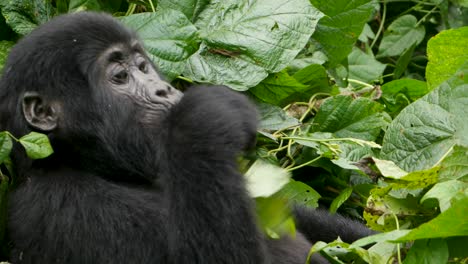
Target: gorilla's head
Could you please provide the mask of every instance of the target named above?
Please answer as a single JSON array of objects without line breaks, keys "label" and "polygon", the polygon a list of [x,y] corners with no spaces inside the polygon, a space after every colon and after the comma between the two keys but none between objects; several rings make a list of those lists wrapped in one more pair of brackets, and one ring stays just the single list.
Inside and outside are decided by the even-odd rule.
[{"label": "gorilla's head", "polygon": [[[157,137],[169,109],[179,101],[182,94],[163,80],[145,52],[142,44],[133,32],[108,15],[83,12],[56,18],[40,27],[24,38],[10,52],[0,84],[0,130],[8,130],[19,137],[33,130],[48,134],[55,152],[49,160],[65,163],[76,163],[72,166],[86,167],[88,163],[93,164],[100,163],[102,168],[92,168],[109,173],[127,168],[133,170],[130,174],[137,173],[142,168],[135,164],[126,164],[127,156],[140,155],[145,158],[144,151],[154,151]],[[151,146],[153,150],[141,148],[146,145]]]}]

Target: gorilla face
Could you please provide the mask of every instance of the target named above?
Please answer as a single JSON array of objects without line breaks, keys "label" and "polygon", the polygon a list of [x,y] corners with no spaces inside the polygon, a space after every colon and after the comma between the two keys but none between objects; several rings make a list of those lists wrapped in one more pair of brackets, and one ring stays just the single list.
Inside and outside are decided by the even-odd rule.
[{"label": "gorilla face", "polygon": [[122,97],[128,99],[140,108],[142,116],[137,119],[144,124],[149,124],[159,121],[168,110],[180,100],[182,93],[163,80],[159,75],[138,41],[133,41],[131,45],[119,44],[112,46],[103,52],[96,62],[97,70],[89,73],[98,79],[102,88],[107,89],[116,97]]}]

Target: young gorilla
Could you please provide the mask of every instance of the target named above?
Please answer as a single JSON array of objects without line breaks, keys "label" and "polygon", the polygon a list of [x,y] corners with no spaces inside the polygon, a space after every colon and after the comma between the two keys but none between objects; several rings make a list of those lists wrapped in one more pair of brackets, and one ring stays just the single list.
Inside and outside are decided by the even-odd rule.
[{"label": "young gorilla", "polygon": [[[238,153],[253,144],[256,131],[256,111],[244,97],[223,87],[194,87],[183,95],[163,81],[148,58],[135,34],[107,15],[91,13],[79,13],[59,17],[43,25],[21,40],[11,51],[0,83],[0,131],[7,130],[16,135],[24,135],[31,131],[40,131],[48,134],[55,153],[46,159],[31,161],[17,145],[12,155],[20,185],[9,197],[9,236],[13,242],[12,263],[197,263],[208,264],[231,263],[304,263],[311,244],[301,236],[274,241],[266,240],[257,227],[251,200],[246,193],[242,176],[237,172],[235,158]],[[310,213],[301,208],[298,212],[300,226],[307,230],[307,218],[320,216],[327,226],[335,225],[363,230],[350,240],[366,235],[368,231],[361,225],[343,222],[319,211]],[[339,234],[329,227],[326,235],[335,239]],[[311,239],[321,239],[320,235],[309,234]],[[326,263],[320,256],[315,263]]]}]

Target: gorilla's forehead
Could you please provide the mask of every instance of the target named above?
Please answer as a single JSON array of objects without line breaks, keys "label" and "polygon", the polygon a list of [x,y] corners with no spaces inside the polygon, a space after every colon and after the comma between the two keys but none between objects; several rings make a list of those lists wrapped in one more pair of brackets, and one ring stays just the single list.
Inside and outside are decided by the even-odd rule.
[{"label": "gorilla's forehead", "polygon": [[123,55],[125,57],[121,59],[124,59],[132,54],[137,53],[144,54],[145,52],[143,47],[140,42],[136,39],[135,39],[127,43],[116,43],[111,45],[100,54],[97,60],[100,61],[108,61],[112,58],[113,54],[114,54],[118,53]]}]

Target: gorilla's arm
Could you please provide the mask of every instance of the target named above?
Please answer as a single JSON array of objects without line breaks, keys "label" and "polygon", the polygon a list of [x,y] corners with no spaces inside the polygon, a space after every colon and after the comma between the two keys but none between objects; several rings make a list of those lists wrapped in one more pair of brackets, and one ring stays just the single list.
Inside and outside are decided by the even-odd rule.
[{"label": "gorilla's arm", "polygon": [[266,263],[264,240],[256,225],[252,202],[246,193],[242,176],[237,170],[236,155],[252,141],[256,132],[256,112],[252,105],[243,97],[224,87],[215,87],[195,87],[186,92],[180,103],[173,108],[168,118],[169,127],[165,150],[167,156],[162,159],[167,161],[159,174],[165,188],[165,195],[168,211],[168,219],[167,223],[170,263]]},{"label": "gorilla's arm", "polygon": [[351,243],[363,237],[371,235],[375,233],[363,224],[355,220],[350,219],[338,214],[331,215],[326,209],[317,209],[315,210],[301,206],[296,206],[294,209],[294,213],[297,228],[306,236],[308,240],[314,243],[318,241],[331,242],[340,237],[343,242]]}]

